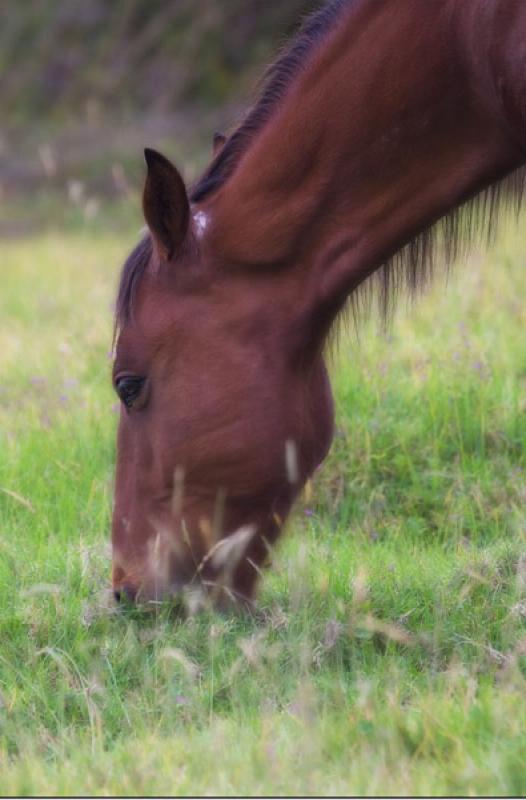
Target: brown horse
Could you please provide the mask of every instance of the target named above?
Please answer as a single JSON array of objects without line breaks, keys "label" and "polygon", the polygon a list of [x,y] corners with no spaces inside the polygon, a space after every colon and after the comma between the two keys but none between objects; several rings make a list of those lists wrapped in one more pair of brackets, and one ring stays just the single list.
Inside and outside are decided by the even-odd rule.
[{"label": "brown horse", "polygon": [[206,595],[219,605],[232,600],[249,605],[260,572],[300,489],[330,448],[333,426],[331,393],[322,353],[334,319],[370,275],[378,273],[386,307],[403,281],[413,289],[429,276],[437,241],[451,258],[473,233],[489,230],[501,198],[520,202],[526,159],[526,1],[512,0],[333,0],[308,19],[299,34],[269,70],[259,99],[227,141],[218,140],[211,165],[189,193],[174,165],[152,149],[145,152],[148,169],[142,204],[149,232],[124,265],[117,304],[117,337],[113,381],[122,403],[118,436],[116,490],[113,524],[113,583],[116,596],[149,599],[183,594],[194,599]]}]

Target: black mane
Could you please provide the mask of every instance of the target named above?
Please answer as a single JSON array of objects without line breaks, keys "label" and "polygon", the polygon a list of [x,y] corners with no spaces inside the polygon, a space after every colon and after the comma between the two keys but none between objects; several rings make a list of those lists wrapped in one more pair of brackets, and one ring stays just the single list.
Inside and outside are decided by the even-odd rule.
[{"label": "black mane", "polygon": [[298,33],[284,49],[280,56],[268,68],[264,76],[259,96],[254,105],[245,116],[244,120],[228,139],[220,152],[191,190],[190,199],[194,202],[199,202],[222,186],[234,170],[240,158],[249,146],[255,136],[272,116],[291,83],[303,67],[312,49],[334,26],[344,8],[348,7],[353,0],[331,0],[306,17]]},{"label": "black mane", "polygon": [[136,290],[145,271],[149,263],[153,250],[151,236],[147,234],[134,249],[125,262],[121,272],[115,310],[115,329],[122,328],[130,319]]}]

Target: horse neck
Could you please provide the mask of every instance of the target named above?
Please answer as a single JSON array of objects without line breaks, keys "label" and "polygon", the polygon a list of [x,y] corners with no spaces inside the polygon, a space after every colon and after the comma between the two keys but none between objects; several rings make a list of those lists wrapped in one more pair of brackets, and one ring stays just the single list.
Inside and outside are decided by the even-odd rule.
[{"label": "horse neck", "polygon": [[[254,266],[273,265],[313,278],[303,284],[314,291],[315,302],[338,308],[350,292],[400,248],[449,211],[522,164],[526,155],[519,142],[526,140],[526,121],[520,115],[520,93],[511,86],[513,67],[505,49],[518,25],[525,35],[519,41],[526,42],[526,5],[519,0],[481,4],[476,0],[407,0],[402,5],[396,0],[357,0],[346,7],[336,25],[316,46],[269,119],[240,158],[235,170],[211,203],[214,242],[230,262]],[[505,117],[502,100],[505,93],[509,114]],[[507,15],[496,13],[506,5]]]}]

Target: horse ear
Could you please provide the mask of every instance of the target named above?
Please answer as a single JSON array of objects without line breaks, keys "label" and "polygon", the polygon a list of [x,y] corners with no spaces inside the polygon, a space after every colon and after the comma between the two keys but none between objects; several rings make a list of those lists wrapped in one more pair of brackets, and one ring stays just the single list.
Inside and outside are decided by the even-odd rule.
[{"label": "horse ear", "polygon": [[213,138],[213,157],[217,156],[222,149],[226,142],[227,138],[225,135],[219,132],[215,132]]},{"label": "horse ear", "polygon": [[170,260],[177,249],[182,245],[188,230],[190,214],[189,202],[184,182],[179,172],[169,160],[155,150],[145,149],[144,154],[148,170],[143,193],[143,210],[145,219],[160,250],[162,257]]}]

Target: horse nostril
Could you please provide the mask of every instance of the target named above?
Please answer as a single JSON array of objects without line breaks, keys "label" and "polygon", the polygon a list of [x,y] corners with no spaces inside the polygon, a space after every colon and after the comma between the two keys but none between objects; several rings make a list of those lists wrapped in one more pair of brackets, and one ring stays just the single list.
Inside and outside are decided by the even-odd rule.
[{"label": "horse nostril", "polygon": [[124,584],[122,588],[121,594],[123,595],[125,600],[131,603],[135,602],[137,594],[137,590],[132,586],[128,584]]},{"label": "horse nostril", "polygon": [[114,590],[114,597],[117,602],[125,602],[134,603],[136,599],[137,595],[137,590],[129,584],[124,584],[120,589]]}]

